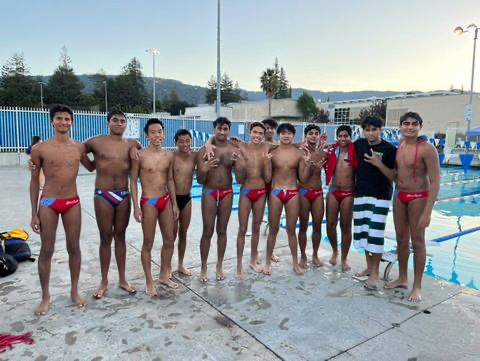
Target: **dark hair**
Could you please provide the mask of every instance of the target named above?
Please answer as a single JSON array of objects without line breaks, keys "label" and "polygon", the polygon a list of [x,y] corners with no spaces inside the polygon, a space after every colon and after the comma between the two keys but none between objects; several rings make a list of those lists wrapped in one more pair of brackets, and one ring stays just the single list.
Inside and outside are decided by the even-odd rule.
[{"label": "dark hair", "polygon": [[176,132],[174,137],[175,143],[177,142],[179,137],[181,136],[188,135],[192,140],[192,136],[190,132],[186,129],[181,129]]},{"label": "dark hair", "polygon": [[69,106],[61,104],[55,104],[57,105],[53,105],[50,109],[50,120],[52,121],[54,118],[56,113],[62,112],[66,112],[69,113],[73,121],[74,116],[73,115],[73,111]]},{"label": "dark hair", "polygon": [[32,137],[32,142],[31,144],[32,146],[36,144],[41,141],[41,137],[37,135],[36,135]]},{"label": "dark hair", "polygon": [[385,125],[384,124],[383,120],[378,117],[374,116],[368,116],[361,121],[361,125],[362,129],[365,129],[370,126],[376,128],[381,128]]},{"label": "dark hair", "polygon": [[227,125],[230,130],[231,126],[231,122],[225,117],[218,117],[213,123],[213,127],[215,128],[219,126]]},{"label": "dark hair", "polygon": [[265,133],[266,129],[265,125],[260,122],[254,122],[249,125],[249,129],[251,132],[254,127],[259,127],[263,129]]},{"label": "dark hair", "polygon": [[271,118],[267,118],[262,121],[262,123],[266,126],[273,127],[271,128],[277,129],[278,125],[278,122],[275,120]]},{"label": "dark hair", "polygon": [[351,138],[352,135],[352,128],[350,126],[346,125],[340,125],[336,130],[336,135],[338,136],[340,132],[345,131],[346,131]]},{"label": "dark hair", "polygon": [[314,124],[310,124],[306,126],[304,130],[304,135],[308,135],[306,134],[311,130],[317,130],[320,134],[321,132],[321,130],[319,126]]},{"label": "dark hair", "polygon": [[412,118],[416,120],[420,125],[421,126],[423,125],[423,121],[419,114],[415,112],[408,112],[401,116],[400,121],[400,125],[409,118]]},{"label": "dark hair", "polygon": [[164,126],[162,122],[157,118],[151,118],[150,120],[149,118],[144,128],[144,133],[148,135],[148,130],[150,125],[155,124],[160,124],[163,130],[164,130]]},{"label": "dark hair", "polygon": [[283,123],[279,125],[277,129],[277,134],[279,134],[283,132],[287,131],[295,135],[296,131],[295,127],[292,124],[288,123]]},{"label": "dark hair", "polygon": [[109,122],[114,115],[118,115],[123,116],[126,120],[126,115],[121,111],[117,110],[113,110],[109,112],[107,116],[107,122]]}]

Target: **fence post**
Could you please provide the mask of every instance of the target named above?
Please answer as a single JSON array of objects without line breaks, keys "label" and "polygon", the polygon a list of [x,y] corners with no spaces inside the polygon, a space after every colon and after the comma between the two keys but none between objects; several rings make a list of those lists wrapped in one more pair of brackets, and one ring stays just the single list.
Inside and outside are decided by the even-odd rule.
[{"label": "fence post", "polygon": [[18,164],[20,165],[20,139],[19,120],[19,111],[18,107],[15,107],[15,114],[16,132],[16,140],[18,160]]},{"label": "fence post", "polygon": [[193,137],[193,147],[195,150],[196,146],[196,138],[195,134],[196,126],[196,118],[193,119],[192,139]]}]

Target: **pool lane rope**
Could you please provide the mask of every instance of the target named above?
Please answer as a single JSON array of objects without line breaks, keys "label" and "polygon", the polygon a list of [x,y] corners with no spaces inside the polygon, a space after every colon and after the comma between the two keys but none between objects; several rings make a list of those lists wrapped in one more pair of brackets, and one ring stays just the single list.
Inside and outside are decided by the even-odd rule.
[{"label": "pool lane rope", "polygon": [[20,335],[4,334],[0,334],[0,354],[9,350],[13,349],[15,344],[22,343],[24,343],[30,345],[34,343],[34,341],[31,336],[32,336],[32,333],[28,332]]}]

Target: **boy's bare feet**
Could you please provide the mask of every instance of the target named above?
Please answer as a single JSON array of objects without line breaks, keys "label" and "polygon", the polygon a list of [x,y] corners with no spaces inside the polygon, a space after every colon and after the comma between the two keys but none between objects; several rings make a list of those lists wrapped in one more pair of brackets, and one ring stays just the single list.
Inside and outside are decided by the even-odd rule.
[{"label": "boy's bare feet", "polygon": [[165,285],[168,287],[175,289],[179,287],[179,284],[173,281],[172,280],[168,275],[162,276],[162,274],[159,278],[158,282]]},{"label": "boy's bare feet", "polygon": [[119,282],[118,287],[119,288],[129,293],[130,294],[134,294],[136,293],[136,289],[129,285],[127,281],[121,281],[123,282]]},{"label": "boy's bare feet", "polygon": [[272,273],[272,268],[271,263],[266,263],[262,271],[265,275],[271,275]]},{"label": "boy's bare feet", "polygon": [[183,264],[178,264],[177,271],[182,274],[186,276],[192,276],[192,271],[186,268],[185,268]]},{"label": "boy's bare feet", "polygon": [[306,267],[307,269],[307,257],[305,256],[301,256],[299,264],[300,267],[305,269]]},{"label": "boy's bare feet", "polygon": [[225,280],[226,277],[225,276],[223,271],[222,266],[217,265],[216,268],[216,277],[217,281],[220,281]]},{"label": "boy's bare feet", "polygon": [[413,288],[411,293],[408,298],[408,301],[411,302],[416,303],[420,303],[422,299],[421,294],[421,289],[417,288]]},{"label": "boy's bare feet", "polygon": [[251,260],[249,265],[252,270],[258,273],[262,272],[262,270],[257,260]]},{"label": "boy's bare feet", "polygon": [[333,252],[331,257],[329,261],[330,264],[335,266],[337,263],[338,252]]},{"label": "boy's bare feet", "polygon": [[276,255],[272,253],[271,260],[272,261],[276,263],[278,263],[280,260],[279,256]]},{"label": "boy's bare feet", "polygon": [[312,263],[317,267],[323,267],[323,263],[318,256],[319,255],[316,255],[312,256]]},{"label": "boy's bare feet", "polygon": [[202,266],[200,274],[200,281],[203,282],[207,282],[208,280],[207,272],[207,268]]},{"label": "boy's bare feet", "polygon": [[244,279],[243,274],[243,269],[242,267],[238,268],[237,266],[237,270],[235,278],[238,280],[242,280]]},{"label": "boy's bare feet", "polygon": [[100,299],[107,293],[108,287],[108,282],[102,282],[101,284],[93,294],[93,297],[96,299]]},{"label": "boy's bare feet", "polygon": [[48,296],[48,298],[42,299],[42,301],[35,311],[35,315],[40,316],[46,315],[49,309],[49,305],[50,299]]},{"label": "boy's bare feet", "polygon": [[342,262],[341,267],[343,272],[349,272],[351,269],[351,267],[347,260],[342,260]]},{"label": "boy's bare feet", "polygon": [[147,282],[145,293],[149,296],[151,297],[155,297],[159,295],[158,294],[156,288],[153,283]]},{"label": "boy's bare feet", "polygon": [[304,271],[302,269],[299,264],[295,265],[294,265],[293,269],[296,274],[300,276],[300,275],[304,275]]},{"label": "boy's bare feet", "polygon": [[408,289],[408,281],[406,280],[397,279],[397,280],[390,282],[386,283],[384,286],[385,289],[392,289],[399,288]]},{"label": "boy's bare feet", "polygon": [[80,296],[77,291],[72,291],[71,294],[71,298],[74,303],[80,308],[85,307],[87,304],[86,300],[85,300],[82,298]]}]

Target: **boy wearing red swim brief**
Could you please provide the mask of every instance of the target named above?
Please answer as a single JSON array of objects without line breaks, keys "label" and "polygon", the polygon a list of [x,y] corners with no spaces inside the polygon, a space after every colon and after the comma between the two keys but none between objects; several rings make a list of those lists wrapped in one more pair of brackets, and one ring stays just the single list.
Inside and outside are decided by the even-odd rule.
[{"label": "boy wearing red swim brief", "polygon": [[[146,294],[153,297],[158,295],[151,273],[151,252],[154,242],[157,220],[159,225],[163,240],[161,252],[161,266],[159,282],[171,288],[177,288],[178,284],[170,279],[171,262],[174,250],[174,222],[179,216],[173,174],[173,153],[162,148],[164,137],[164,125],[159,119],[153,118],[148,120],[144,129],[149,141],[149,146],[138,152],[138,161],[132,158],[132,163],[130,183],[131,195],[134,208],[134,216],[137,221],[142,223],[142,227],[144,238],[141,254],[141,258],[146,280]],[[142,196],[139,203],[137,181],[140,176],[142,191]]]},{"label": "boy wearing red swim brief", "polygon": [[[80,201],[77,194],[76,181],[80,161],[87,167],[91,166],[85,152],[84,145],[71,139],[69,133],[73,123],[73,111],[67,105],[54,105],[50,111],[50,121],[55,131],[54,136],[48,140],[33,147],[31,160],[34,166],[31,176],[30,193],[32,215],[31,226],[34,232],[40,234],[41,240],[41,247],[38,262],[38,268],[42,292],[42,301],[34,313],[38,315],[44,315],[48,312],[50,300],[49,285],[51,266],[51,260],[54,252],[57,226],[60,214],[65,229],[67,248],[71,278],[71,299],[79,307],[83,307],[88,303],[78,294],[78,284],[81,265],[81,254],[79,242],[81,227],[81,214]],[[45,175],[45,182],[40,203],[38,203],[39,189],[39,176],[42,169]]]},{"label": "boy wearing red swim brief", "polygon": [[403,288],[408,289],[408,261],[410,250],[409,243],[411,238],[414,253],[414,277],[413,288],[407,300],[414,302],[421,302],[421,283],[426,261],[425,230],[429,224],[433,207],[439,193],[440,170],[437,152],[434,146],[426,141],[426,137],[419,137],[419,133],[422,127],[423,120],[417,113],[409,112],[400,117],[400,128],[403,135],[403,139],[398,149],[396,157],[397,170],[396,179],[396,189],[393,204],[393,212],[397,242],[399,269],[399,278],[385,285],[386,289]]},{"label": "boy wearing red swim brief", "polygon": [[239,228],[237,238],[237,267],[236,278],[240,280],[243,279],[243,268],[242,261],[249,216],[252,211],[253,216],[252,225],[251,247],[250,268],[258,273],[262,271],[258,263],[258,246],[260,235],[260,228],[264,213],[267,194],[266,184],[271,181],[271,164],[270,159],[272,155],[269,152],[270,146],[264,142],[264,138],[266,127],[261,123],[255,122],[250,125],[250,142],[247,144],[242,144],[240,150],[236,153],[235,174],[237,182],[242,185],[240,192],[239,209],[238,215],[239,219]]},{"label": "boy wearing red swim brief", "polygon": [[310,176],[306,181],[299,184],[300,202],[300,209],[299,218],[300,228],[298,234],[298,238],[301,254],[299,265],[303,268],[307,268],[307,257],[306,253],[307,239],[307,230],[309,225],[310,213],[312,218],[312,249],[312,261],[315,267],[319,267],[323,266],[318,254],[321,238],[321,230],[324,213],[324,201],[322,185],[322,168],[327,156],[326,152],[319,146],[320,141],[321,131],[318,125],[310,124],[304,128],[304,145],[310,153],[312,164],[312,170]]},{"label": "boy wearing red swim brief", "polygon": [[295,134],[295,130],[294,126],[288,123],[282,123],[277,130],[277,134],[279,135],[280,145],[272,152],[273,156],[271,159],[272,167],[272,190],[269,197],[269,232],[267,240],[267,253],[263,273],[267,275],[272,275],[272,256],[276,240],[280,225],[280,218],[283,210],[285,207],[288,240],[291,253],[294,272],[298,275],[303,275],[303,271],[298,262],[298,245],[296,231],[296,224],[298,219],[300,206],[299,202],[298,187],[298,181],[306,181],[310,175],[312,164],[308,150],[301,151],[292,144]]}]

